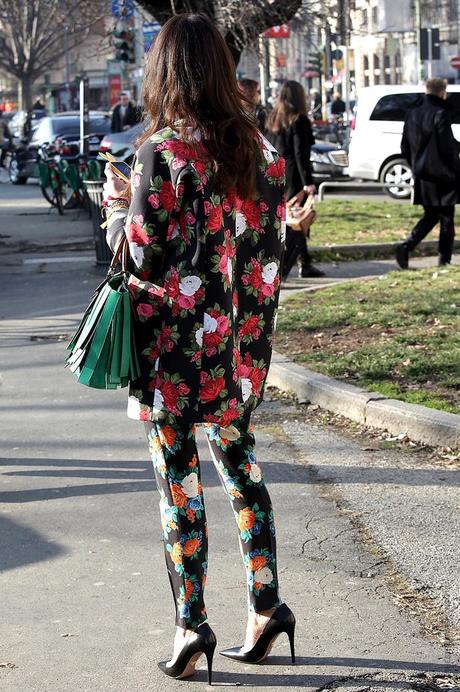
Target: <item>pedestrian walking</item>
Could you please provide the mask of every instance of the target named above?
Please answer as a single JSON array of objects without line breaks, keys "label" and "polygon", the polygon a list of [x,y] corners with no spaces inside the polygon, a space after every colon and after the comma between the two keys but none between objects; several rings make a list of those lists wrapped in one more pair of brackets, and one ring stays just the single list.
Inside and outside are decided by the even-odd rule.
[{"label": "pedestrian walking", "polygon": [[337,117],[343,117],[346,111],[346,105],[341,96],[340,92],[334,92],[333,99],[331,105],[331,115]]},{"label": "pedestrian walking", "polygon": [[[293,80],[283,83],[278,100],[267,121],[267,137],[286,161],[286,197],[288,201],[304,189],[306,194],[313,194],[317,191],[314,184],[310,160],[311,147],[315,142],[307,112],[307,103],[304,89],[301,84]],[[307,243],[304,233],[292,230],[288,225],[286,233],[286,247],[282,273],[283,279],[287,278],[296,261],[300,259],[299,272],[299,277],[320,277],[325,274],[312,264],[312,259],[307,247]]]},{"label": "pedestrian walking", "polygon": [[192,675],[200,653],[207,655],[209,682],[216,638],[208,623],[204,597],[207,566],[207,529],[199,460],[195,438],[196,425],[204,426],[213,459],[236,516],[248,591],[248,621],[244,645],[220,652],[225,656],[247,663],[261,662],[267,655],[277,634],[288,633],[293,653],[295,617],[279,596],[274,520],[270,497],[256,459],[250,415],[262,400],[272,349],[271,345],[280,284],[280,262],[283,241],[284,161],[260,134],[242,105],[233,60],[221,34],[206,16],[198,14],[177,14],[164,25],[148,55],[144,83],[145,111],[151,122],[137,149],[129,192],[106,165],[105,201],[108,221],[107,240],[113,249],[126,234],[131,259],[131,291],[137,316],[135,331],[141,375],[130,387],[128,417],[144,421],[158,488],[167,567],[174,600],[177,626],[172,659],[159,667],[172,678]]},{"label": "pedestrian walking", "polygon": [[252,113],[258,124],[259,130],[263,133],[265,132],[267,115],[267,111],[261,103],[260,84],[255,80],[247,78],[238,80],[238,85],[245,99],[244,105],[250,113]]},{"label": "pedestrian walking", "polygon": [[409,267],[409,255],[435,226],[440,222],[439,249],[439,265],[451,263],[455,232],[454,218],[455,206],[460,200],[460,161],[459,156],[460,144],[453,136],[445,80],[437,78],[426,81],[426,92],[421,105],[409,111],[405,121],[401,146],[402,153],[411,166],[414,177],[414,190],[413,203],[423,205],[424,213],[408,237],[396,250],[396,261],[403,270]]},{"label": "pedestrian walking", "polygon": [[0,110],[0,167],[4,167],[7,154],[9,150],[11,142],[11,137],[7,123],[3,116],[3,112]]},{"label": "pedestrian walking", "polygon": [[112,133],[122,132],[137,124],[140,119],[139,112],[136,106],[131,101],[129,92],[125,91],[120,93],[120,102],[114,107],[112,115],[111,129]]}]

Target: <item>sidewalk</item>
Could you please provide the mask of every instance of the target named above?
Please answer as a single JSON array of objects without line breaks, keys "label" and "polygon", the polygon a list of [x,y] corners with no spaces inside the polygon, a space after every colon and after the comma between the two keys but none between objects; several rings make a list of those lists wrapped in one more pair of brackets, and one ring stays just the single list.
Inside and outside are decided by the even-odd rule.
[{"label": "sidewalk", "polygon": [[[171,598],[164,563],[156,494],[142,427],[125,417],[126,391],[103,392],[80,387],[63,367],[66,334],[72,333],[101,271],[89,268],[67,275],[64,285],[56,273],[9,277],[8,304],[2,305],[2,413],[0,417],[2,524],[0,554],[3,614],[0,624],[0,688],[6,692],[109,692],[191,689],[206,678],[203,670],[190,682],[179,683],[162,676],[155,663],[168,657],[174,630]],[[373,450],[328,429],[303,423],[301,414],[291,403],[268,401],[255,417],[258,455],[271,491],[277,522],[282,596],[297,614],[297,666],[290,666],[287,639],[279,639],[267,666],[249,667],[216,656],[216,684],[247,685],[251,690],[276,689],[400,691],[410,689],[440,691],[460,683],[459,647],[453,643],[458,607],[458,499],[454,472],[392,450]],[[200,434],[210,541],[210,565],[207,594],[209,616],[222,648],[240,642],[244,632],[245,590],[234,519]],[[452,624],[431,623],[400,609],[398,603],[411,603],[412,612],[422,612],[414,605],[427,592]],[[391,586],[391,572],[408,582],[404,597]]]}]

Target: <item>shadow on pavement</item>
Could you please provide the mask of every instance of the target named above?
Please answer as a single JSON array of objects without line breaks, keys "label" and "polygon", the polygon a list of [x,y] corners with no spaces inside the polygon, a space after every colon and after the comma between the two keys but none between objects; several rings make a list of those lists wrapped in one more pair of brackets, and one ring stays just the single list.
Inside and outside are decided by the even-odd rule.
[{"label": "shadow on pavement", "polygon": [[0,516],[0,571],[5,571],[34,563],[45,561],[61,556],[67,552],[64,548],[55,542],[50,542],[43,537],[40,533],[29,527],[20,524],[4,516]]}]

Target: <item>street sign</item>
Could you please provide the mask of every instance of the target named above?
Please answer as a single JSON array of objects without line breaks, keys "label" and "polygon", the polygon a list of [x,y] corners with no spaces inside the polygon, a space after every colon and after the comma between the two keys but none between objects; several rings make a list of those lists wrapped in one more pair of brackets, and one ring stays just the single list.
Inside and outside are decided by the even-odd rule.
[{"label": "street sign", "polygon": [[283,25],[274,26],[270,28],[263,33],[263,38],[288,38],[290,35],[290,27],[286,24],[281,24]]},{"label": "street sign", "polygon": [[458,55],[453,57],[452,57],[450,61],[451,66],[455,69],[460,70],[460,55]]},{"label": "street sign", "polygon": [[161,29],[161,23],[155,21],[151,22],[143,22],[143,34],[144,48],[144,52],[147,52]]},{"label": "street sign", "polygon": [[441,56],[440,49],[441,46],[440,41],[439,28],[424,28],[420,29],[420,60],[440,60]]}]

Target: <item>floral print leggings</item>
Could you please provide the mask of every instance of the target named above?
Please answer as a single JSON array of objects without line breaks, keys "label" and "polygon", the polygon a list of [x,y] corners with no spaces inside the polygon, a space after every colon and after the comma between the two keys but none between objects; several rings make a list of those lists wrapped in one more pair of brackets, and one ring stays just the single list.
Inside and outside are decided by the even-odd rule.
[{"label": "floral print leggings", "polygon": [[[157,484],[160,494],[160,510],[167,567],[176,607],[176,624],[184,628],[194,629],[207,619],[204,601],[204,590],[207,568],[207,529],[199,463],[195,438],[196,427],[192,425],[174,425],[145,422],[146,430]],[[213,460],[232,505],[239,531],[241,549],[247,576],[249,609],[258,612],[279,606],[275,530],[270,498],[254,453],[255,440],[249,420],[245,418],[234,422],[230,429],[224,429],[214,424],[204,424]]]}]

